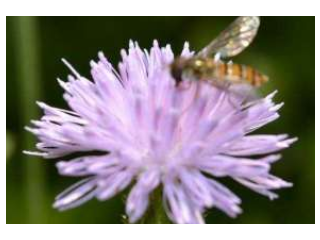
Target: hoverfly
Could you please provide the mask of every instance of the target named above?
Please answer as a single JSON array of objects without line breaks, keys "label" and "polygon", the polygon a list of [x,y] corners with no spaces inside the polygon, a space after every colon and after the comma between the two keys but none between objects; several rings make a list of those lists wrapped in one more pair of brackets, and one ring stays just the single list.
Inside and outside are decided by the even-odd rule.
[{"label": "hoverfly", "polygon": [[249,16],[239,17],[223,31],[213,41],[194,56],[189,58],[177,57],[170,66],[171,75],[175,80],[178,87],[184,80],[189,81],[204,81],[220,89],[230,90],[233,89],[239,94],[247,94],[256,87],[261,86],[264,82],[268,81],[268,77],[250,66],[229,62],[228,64],[220,59],[223,59],[233,57],[241,52],[250,45],[257,33],[260,23],[259,17]]}]

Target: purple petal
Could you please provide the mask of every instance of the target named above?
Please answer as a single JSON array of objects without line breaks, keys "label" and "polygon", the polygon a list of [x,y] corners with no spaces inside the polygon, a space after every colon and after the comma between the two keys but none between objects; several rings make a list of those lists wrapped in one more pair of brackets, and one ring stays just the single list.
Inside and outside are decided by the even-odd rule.
[{"label": "purple petal", "polygon": [[226,154],[237,156],[246,156],[262,154],[267,154],[275,152],[283,149],[288,147],[298,139],[296,138],[287,139],[287,135],[262,135],[246,136],[226,146]]},{"label": "purple petal", "polygon": [[94,178],[87,178],[73,185],[57,196],[54,203],[53,207],[58,209],[62,211],[63,210],[65,210],[77,207],[90,200],[96,195],[96,179]]},{"label": "purple petal", "polygon": [[136,222],[143,215],[147,208],[149,201],[149,194],[159,185],[160,181],[160,176],[158,171],[156,170],[149,170],[145,172],[139,177],[138,181],[132,189],[128,197],[126,205],[126,212],[129,217],[129,221],[132,223]]}]

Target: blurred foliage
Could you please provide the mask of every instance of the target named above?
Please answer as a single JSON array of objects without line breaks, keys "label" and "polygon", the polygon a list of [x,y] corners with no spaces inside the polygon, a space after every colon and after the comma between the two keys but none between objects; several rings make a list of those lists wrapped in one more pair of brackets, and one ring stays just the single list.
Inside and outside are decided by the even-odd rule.
[{"label": "blurred foliage", "polygon": [[[41,96],[40,100],[59,107],[66,107],[62,97],[62,92],[55,79],[60,76],[64,80],[69,70],[59,61],[62,57],[66,58],[84,75],[89,77],[89,60],[97,57],[98,50],[103,50],[106,56],[115,64],[120,60],[120,48],[127,48],[129,39],[137,40],[140,46],[149,49],[153,39],[158,39],[161,44],[171,43],[174,52],[179,53],[185,40],[189,41],[193,49],[198,50],[205,45],[235,18],[229,17],[45,17],[33,18],[33,24],[38,25],[29,31],[17,30],[16,17],[7,17],[7,31],[6,35],[7,61],[7,96],[7,129],[15,135],[15,148],[7,164],[7,223],[121,223],[121,217],[124,211],[123,194],[103,203],[93,200],[77,209],[59,213],[51,207],[55,195],[77,180],[58,176],[54,164],[55,160],[41,160],[31,157],[26,157],[21,154],[22,150],[28,146],[23,127],[28,124],[27,116],[37,117],[36,105],[30,102],[37,95]],[[315,83],[315,17],[262,17],[262,23],[257,37],[251,46],[241,54],[233,59],[236,62],[249,64],[268,74],[271,80],[262,90],[263,94],[279,89],[276,100],[285,102],[280,119],[260,131],[266,133],[288,133],[292,136],[299,136],[299,141],[283,152],[283,159],[274,166],[273,173],[294,183],[294,187],[280,191],[280,198],[275,201],[271,201],[240,186],[229,180],[223,180],[231,189],[243,199],[242,207],[245,212],[236,219],[231,219],[216,209],[208,211],[206,219],[210,223],[315,223],[315,217]],[[41,216],[34,214],[36,205],[41,206]],[[34,76],[40,74],[40,81],[34,82],[28,71]],[[31,20],[26,17],[19,20],[21,25]],[[7,137],[7,145],[10,146],[10,141]],[[22,49],[28,50],[22,55]],[[30,91],[38,94],[29,95]],[[38,74],[33,72],[38,68]]]},{"label": "blurred foliage", "polygon": [[12,134],[13,133],[11,133],[7,131],[6,134],[6,156],[7,160],[10,159],[11,156],[14,150],[15,146],[14,138]]}]

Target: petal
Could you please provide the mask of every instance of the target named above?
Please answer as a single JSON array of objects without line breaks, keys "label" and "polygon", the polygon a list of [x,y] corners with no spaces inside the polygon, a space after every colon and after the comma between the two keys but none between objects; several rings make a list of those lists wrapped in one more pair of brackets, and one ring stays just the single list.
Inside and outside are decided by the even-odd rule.
[{"label": "petal", "polygon": [[57,168],[58,168],[59,174],[69,176],[82,176],[95,174],[102,173],[106,174],[106,171],[114,168],[119,166],[124,167],[124,163],[123,162],[120,166],[119,160],[118,158],[111,154],[107,154],[109,155],[95,156],[85,156],[73,159],[74,160],[68,161],[61,161],[56,164]]},{"label": "petal", "polygon": [[81,118],[75,113],[65,110],[54,108],[42,103],[39,103],[40,107],[43,108],[46,114],[42,117],[41,121],[32,121],[33,127],[26,127],[26,129],[36,135],[41,142],[36,145],[37,149],[44,153],[44,158],[57,158],[72,153],[77,152],[92,151],[96,150],[101,151],[108,151],[114,149],[116,145],[115,139],[106,131],[100,128],[96,128],[96,126]]},{"label": "petal", "polygon": [[182,170],[182,168],[179,172],[179,178],[184,188],[188,193],[188,196],[193,199],[192,200],[195,204],[200,205],[198,206],[202,208],[207,207],[207,208],[212,207],[213,203],[213,199],[210,192],[209,185],[207,180],[198,170],[190,169],[186,169]]},{"label": "petal", "polygon": [[214,206],[215,206],[224,212],[229,216],[231,217],[235,217],[242,212],[241,208],[238,206],[241,202],[241,200],[227,188],[221,184],[216,181],[211,179],[212,180],[207,180],[209,181],[210,189],[214,202]]},{"label": "petal", "polygon": [[189,42],[185,42],[183,48],[182,52],[181,53],[181,57],[188,58],[192,57],[194,53],[195,52],[190,52],[190,47],[189,49],[190,45],[189,47]]},{"label": "petal", "polygon": [[273,189],[277,189],[286,187],[290,187],[293,185],[292,184],[274,176],[270,175],[265,175],[267,176],[248,177],[248,178],[244,177],[240,178],[234,178],[236,181],[256,192],[266,196],[270,198],[270,200],[272,200],[278,197],[278,195],[269,190]]},{"label": "petal", "polygon": [[221,184],[212,179],[206,177],[198,171],[186,171],[180,172],[180,178],[182,182],[183,187],[186,191],[187,196],[192,199],[192,202],[197,205],[202,209],[206,208],[210,208],[214,206],[225,212],[227,214],[232,217],[234,217],[242,212],[238,204],[240,204],[241,200],[227,188]]},{"label": "petal", "polygon": [[132,88],[139,89],[139,91],[144,92],[147,88],[147,72],[145,64],[144,55],[140,48],[131,41],[130,43],[128,56],[123,60],[124,64],[126,64],[126,68],[128,79],[128,86]]},{"label": "petal", "polygon": [[167,214],[172,221],[181,224],[187,224],[204,223],[202,216],[202,209],[191,201],[191,200],[187,195],[185,191],[181,185],[176,182],[171,180],[167,180],[164,184],[164,198],[166,210]]},{"label": "petal", "polygon": [[96,179],[94,178],[87,178],[73,185],[57,196],[54,203],[53,207],[58,209],[62,211],[63,210],[65,210],[77,207],[90,200],[95,196],[96,192]]},{"label": "petal", "polygon": [[283,105],[283,103],[282,103],[275,105],[272,101],[273,96],[276,94],[276,90],[275,92],[270,94],[266,97],[265,98],[255,102],[251,105],[244,111],[247,115],[247,117],[245,123],[246,133],[251,132],[275,120],[280,116],[277,112]]},{"label": "petal", "polygon": [[229,155],[240,156],[246,156],[255,155],[266,154],[278,151],[288,147],[298,139],[295,138],[288,139],[286,134],[281,135],[264,135],[246,136],[242,138],[237,141],[233,142],[226,146],[225,145],[226,149],[225,153]]},{"label": "petal", "polygon": [[126,212],[129,217],[129,222],[133,223],[140,219],[145,212],[147,208],[149,201],[149,194],[159,185],[160,181],[160,175],[158,170],[148,170],[140,175],[138,182],[135,185],[130,192],[130,193],[127,200],[126,207]]},{"label": "petal", "polygon": [[[218,177],[231,176],[235,177],[240,176],[258,176],[263,175],[268,173],[270,169],[270,164],[263,158],[254,160],[247,158],[238,158],[221,155],[218,155],[211,158],[203,159],[198,162],[198,166],[201,170],[206,172],[214,176]],[[279,158],[278,154],[276,157]]]},{"label": "petal", "polygon": [[97,183],[98,185],[97,193],[96,195],[99,200],[103,201],[109,199],[117,194],[126,188],[131,182],[133,178],[133,173],[128,170],[125,170],[121,171],[117,169],[115,169],[115,173],[114,174],[110,174],[110,173],[106,176],[104,176],[100,179],[99,179]]}]

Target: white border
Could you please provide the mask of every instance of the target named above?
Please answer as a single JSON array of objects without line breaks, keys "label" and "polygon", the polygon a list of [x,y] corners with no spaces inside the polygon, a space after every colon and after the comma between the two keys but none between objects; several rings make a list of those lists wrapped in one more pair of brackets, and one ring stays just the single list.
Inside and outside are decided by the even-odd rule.
[{"label": "white border", "polygon": [[84,226],[80,225],[7,225],[6,230],[10,237],[5,239],[26,239],[27,234],[30,234],[30,239],[41,239],[50,240],[65,239],[70,240],[77,239],[106,239],[115,240],[119,239],[136,240],[142,240],[147,239],[158,240],[183,240],[187,239],[199,240],[224,239],[222,240],[234,239],[238,240],[245,239],[273,240],[284,239],[296,240],[300,239],[316,239],[315,235],[316,233],[315,226],[309,225],[254,225],[250,224],[242,225],[214,225],[209,225],[88,225]]},{"label": "white border", "polygon": [[[29,0],[23,1],[9,0],[1,3],[1,11],[9,15],[288,15],[316,15],[316,9],[320,9],[315,5],[317,1],[267,0],[262,1],[254,0],[227,0],[223,1],[211,0],[206,1],[198,0],[189,1],[183,0],[162,0],[154,1],[150,0],[144,1],[140,0],[122,1],[124,0],[78,1],[57,0],[51,1]],[[197,225],[114,225],[78,225],[4,225],[1,234],[2,239],[46,240],[73,239],[131,239],[184,239],[231,239],[242,240],[257,239],[261,240],[268,239],[314,239],[318,232],[315,225]],[[2,174],[1,189],[1,215],[5,223],[5,181],[5,174]],[[1,110],[1,125],[5,125],[4,108],[6,94],[0,94]],[[4,126],[3,126],[1,148],[3,164],[5,164]],[[5,51],[2,49],[2,75],[6,73],[4,60]],[[2,77],[0,89],[4,91],[6,83]],[[5,32],[4,22],[1,26],[1,34]],[[319,119],[319,111],[316,111],[316,119]],[[315,97],[317,103],[320,97]],[[1,41],[6,37],[2,36]]]},{"label": "white border", "polygon": [[254,0],[226,0],[222,1],[214,0],[160,0],[156,1],[148,0],[85,0],[50,0],[30,0],[26,1],[20,0],[10,0],[5,3],[6,15],[34,15],[38,16],[45,15],[49,15],[53,16],[60,15],[85,15],[83,16],[98,15],[102,16],[119,15],[125,16],[132,15],[142,15],[146,16],[153,15],[172,15],[195,16],[201,15],[214,16],[261,15],[259,16],[270,15],[288,16],[292,15],[296,16],[311,15],[315,15],[316,11],[315,1],[306,0],[304,1],[292,0],[288,1],[274,0],[266,0],[262,1]]}]

